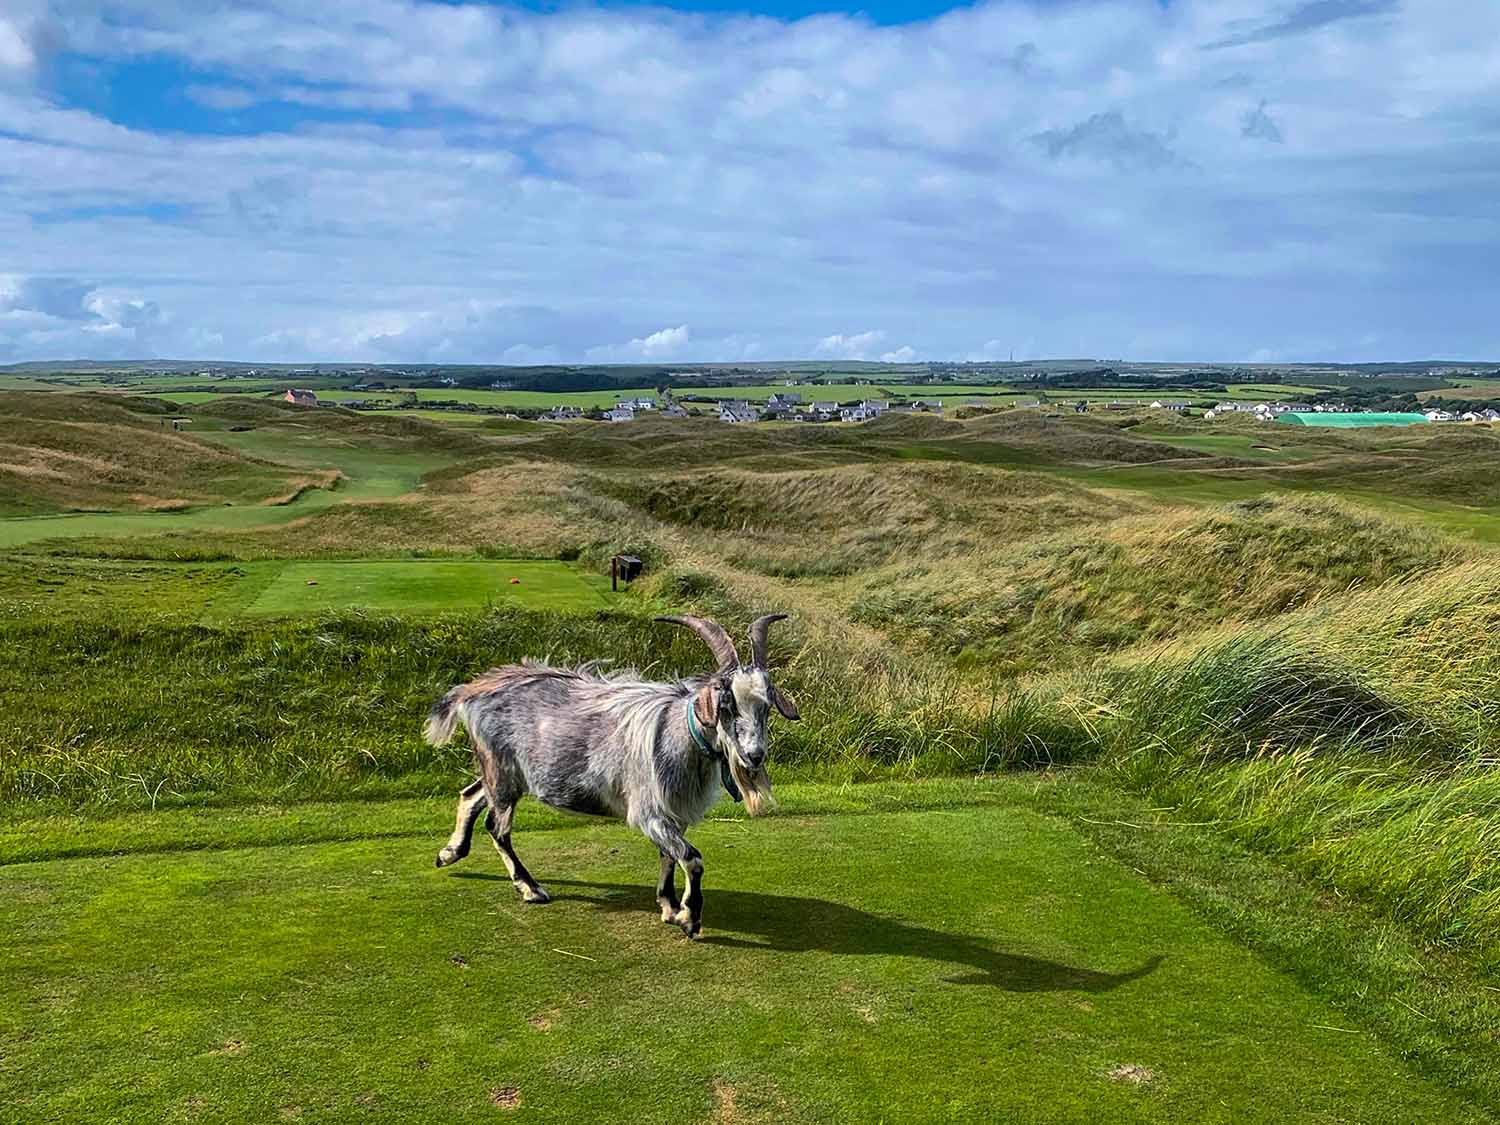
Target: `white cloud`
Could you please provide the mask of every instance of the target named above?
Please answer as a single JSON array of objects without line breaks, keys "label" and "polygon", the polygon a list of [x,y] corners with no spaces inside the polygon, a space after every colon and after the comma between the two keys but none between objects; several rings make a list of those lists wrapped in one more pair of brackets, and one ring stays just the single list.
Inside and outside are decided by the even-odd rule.
[{"label": "white cloud", "polygon": [[675,358],[682,358],[684,349],[690,341],[689,327],[685,324],[676,327],[664,328],[646,336],[633,338],[621,345],[608,344],[598,345],[588,348],[584,357],[596,363],[620,363],[660,361]]},{"label": "white cloud", "polygon": [[677,355],[689,340],[689,330],[686,324],[671,328],[664,328],[643,338],[632,339],[627,347],[631,351],[648,360],[666,358]]},{"label": "white cloud", "polygon": [[864,360],[870,358],[870,353],[884,341],[886,334],[883,330],[871,330],[851,335],[837,334],[824,337],[817,342],[813,349],[815,355],[854,360]]},{"label": "white cloud", "polygon": [[917,357],[917,351],[909,345],[904,345],[893,350],[880,354],[881,362],[892,363],[909,363]]},{"label": "white cloud", "polygon": [[4,80],[7,75],[14,77],[31,71],[37,63],[36,53],[29,39],[30,30],[28,24],[23,24],[21,17],[19,13],[12,15],[0,14],[0,80]]}]

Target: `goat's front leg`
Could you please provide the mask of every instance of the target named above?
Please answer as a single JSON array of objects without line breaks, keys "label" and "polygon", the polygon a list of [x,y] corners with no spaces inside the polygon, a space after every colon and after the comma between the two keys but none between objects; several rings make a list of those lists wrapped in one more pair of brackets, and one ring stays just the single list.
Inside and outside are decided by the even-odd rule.
[{"label": "goat's front leg", "polygon": [[675,924],[681,907],[675,884],[676,861],[668,852],[659,849],[661,863],[657,894],[657,901],[661,909],[662,922],[668,924]]},{"label": "goat's front leg", "polygon": [[[646,825],[646,834],[657,846],[663,857],[662,878],[658,890],[658,900],[663,909],[663,920],[679,925],[685,934],[694,939],[701,933],[703,895],[702,890],[703,863],[701,853],[686,840],[677,826],[661,818],[654,818]],[[686,892],[680,905],[669,916],[666,905],[676,897],[669,863],[680,865],[686,876]],[[671,887],[670,895],[662,893],[665,887]]]}]

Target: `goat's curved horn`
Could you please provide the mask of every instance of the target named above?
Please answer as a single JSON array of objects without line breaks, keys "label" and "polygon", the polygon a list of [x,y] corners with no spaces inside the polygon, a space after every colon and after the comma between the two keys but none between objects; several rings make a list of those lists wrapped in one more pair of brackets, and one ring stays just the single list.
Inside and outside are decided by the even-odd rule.
[{"label": "goat's curved horn", "polygon": [[767,636],[769,627],[772,623],[787,619],[787,614],[778,613],[759,617],[751,624],[749,633],[752,653],[753,666],[764,668],[768,665],[767,650]]},{"label": "goat's curved horn", "polygon": [[737,651],[731,638],[723,628],[711,620],[691,615],[663,616],[655,619],[660,622],[683,626],[695,632],[710,648],[717,662],[719,671],[737,667],[740,663]]}]

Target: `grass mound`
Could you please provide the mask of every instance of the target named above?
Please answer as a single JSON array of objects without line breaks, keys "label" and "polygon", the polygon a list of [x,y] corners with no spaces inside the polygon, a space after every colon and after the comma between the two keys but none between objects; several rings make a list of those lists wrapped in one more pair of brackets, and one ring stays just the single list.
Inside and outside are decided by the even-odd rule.
[{"label": "grass mound", "polygon": [[1010,446],[1049,462],[1064,464],[1139,464],[1158,461],[1201,459],[1203,454],[1145,438],[1133,436],[1121,429],[1112,418],[1087,416],[1062,417],[1032,409],[1015,409],[966,421],[954,436],[967,441],[984,441]]},{"label": "grass mound", "polygon": [[321,437],[353,443],[369,450],[409,450],[431,453],[482,455],[493,448],[484,438],[465,430],[397,412],[364,412],[329,406],[309,408],[274,399],[228,396],[200,404],[191,410],[195,425],[217,429],[243,429]]},{"label": "grass mound", "polygon": [[691,474],[588,478],[588,486],[617,500],[635,512],[669,525],[716,536],[730,560],[750,570],[787,576],[849,573],[875,565],[900,552],[919,550],[927,557],[974,549],[995,539],[1028,536],[1042,523],[1058,528],[1114,518],[1126,507],[1072,483],[1041,476],[960,463],[914,462],[895,472],[887,465],[852,465],[812,470],[765,472],[731,469]]},{"label": "grass mound", "polygon": [[543,456],[583,467],[626,466],[656,471],[667,471],[729,464],[766,470],[806,467],[872,459],[875,453],[853,437],[853,431],[839,427],[819,426],[729,425],[707,418],[682,420],[643,419],[627,424],[581,424],[554,427],[524,446],[526,456]]},{"label": "grass mound", "polygon": [[1265,497],[1212,509],[1184,509],[1121,519],[1102,529],[1056,536],[1036,543],[976,553],[959,564],[925,562],[872,577],[855,596],[853,617],[903,638],[1009,671],[1042,670],[1230,621],[1247,622],[1269,617],[1361,585],[1375,585],[1463,558],[1469,549],[1438,535],[1395,522],[1333,499]]},{"label": "grass mound", "polygon": [[94,395],[14,392],[0,394],[0,515],[25,515],[70,510],[160,510],[212,503],[284,503],[308,487],[331,487],[338,475],[331,469],[292,469],[173,430],[168,417],[156,411],[148,399],[127,402]]}]

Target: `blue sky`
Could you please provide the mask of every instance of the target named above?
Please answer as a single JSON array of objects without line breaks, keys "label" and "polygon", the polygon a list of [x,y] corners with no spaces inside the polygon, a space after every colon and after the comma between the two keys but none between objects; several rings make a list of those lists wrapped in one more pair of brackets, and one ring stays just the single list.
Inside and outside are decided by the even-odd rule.
[{"label": "blue sky", "polygon": [[202,3],[197,0],[5,0],[0,6],[0,359],[150,357],[522,363],[862,358],[895,360],[1066,357],[1241,361],[1500,358],[1500,6],[1452,0],[1012,0],[955,7],[891,0],[846,11],[810,3],[678,7],[347,0]]}]

